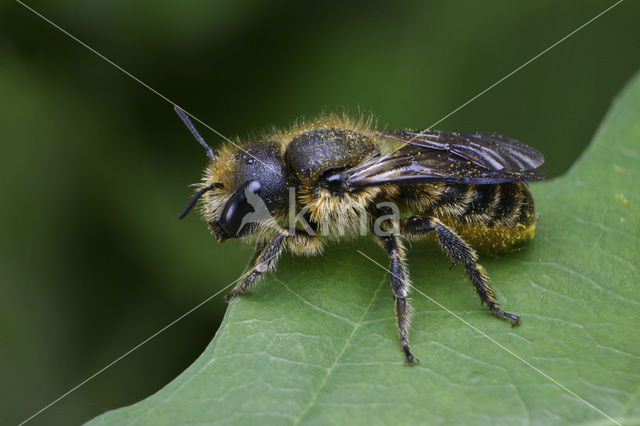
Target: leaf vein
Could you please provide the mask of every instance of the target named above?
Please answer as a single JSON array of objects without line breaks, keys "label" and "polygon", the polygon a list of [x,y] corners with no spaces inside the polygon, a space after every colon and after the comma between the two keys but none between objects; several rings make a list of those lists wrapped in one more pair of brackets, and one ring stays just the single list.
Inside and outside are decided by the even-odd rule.
[{"label": "leaf vein", "polygon": [[385,276],[376,289],[373,294],[370,302],[365,309],[360,318],[356,323],[351,322],[354,326],[352,331],[345,342],[341,351],[337,356],[333,364],[329,368],[321,383],[310,399],[308,403],[294,422],[294,424],[300,424],[301,421],[316,401],[320,393],[325,386],[329,378],[337,365],[339,361],[346,351],[356,333],[362,326],[364,318],[365,318],[374,302],[383,284],[387,279],[386,273]]}]

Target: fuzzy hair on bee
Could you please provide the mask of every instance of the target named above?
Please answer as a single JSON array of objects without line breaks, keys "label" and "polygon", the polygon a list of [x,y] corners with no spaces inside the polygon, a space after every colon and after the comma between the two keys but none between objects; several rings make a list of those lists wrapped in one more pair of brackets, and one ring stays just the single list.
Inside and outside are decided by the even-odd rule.
[{"label": "fuzzy hair on bee", "polygon": [[401,239],[416,240],[432,236],[452,263],[460,265],[482,301],[492,313],[517,325],[520,319],[517,315],[504,311],[496,301],[485,270],[479,264],[476,249],[488,253],[504,252],[534,237],[537,218],[532,197],[525,182],[541,180],[546,176],[537,169],[545,160],[538,150],[515,140],[494,133],[398,130],[378,130],[372,117],[353,119],[346,115],[329,114],[297,122],[285,130],[274,129],[247,142],[238,140],[224,145],[215,152],[202,138],[184,111],[176,106],[175,110],[196,139],[204,148],[210,160],[195,194],[180,216],[184,217],[199,201],[201,214],[219,243],[235,237],[254,245],[255,254],[247,274],[226,297],[227,301],[248,291],[267,272],[275,269],[282,253],[287,250],[296,255],[320,256],[329,243],[371,233],[388,255],[391,287],[394,295],[400,346],[409,365],[417,361],[410,349],[409,330],[411,308],[408,298],[411,285],[405,247]]}]

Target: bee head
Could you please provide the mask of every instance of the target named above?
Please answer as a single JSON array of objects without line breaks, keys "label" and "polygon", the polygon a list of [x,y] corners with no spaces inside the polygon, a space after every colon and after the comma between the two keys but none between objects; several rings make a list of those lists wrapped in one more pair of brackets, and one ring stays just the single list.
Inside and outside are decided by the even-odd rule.
[{"label": "bee head", "polygon": [[240,145],[231,143],[223,147],[217,154],[206,144],[184,112],[176,106],[176,111],[196,138],[205,148],[210,160],[198,190],[180,216],[181,219],[190,211],[198,200],[203,198],[202,213],[216,239],[222,241],[256,233],[262,227],[279,227],[273,214],[286,205],[287,185],[286,173],[279,146],[276,142],[260,141]]}]

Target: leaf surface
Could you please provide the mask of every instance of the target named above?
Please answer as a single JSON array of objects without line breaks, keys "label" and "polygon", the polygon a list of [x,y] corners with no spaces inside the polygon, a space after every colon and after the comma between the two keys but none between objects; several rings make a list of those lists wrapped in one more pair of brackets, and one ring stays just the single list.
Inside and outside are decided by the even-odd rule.
[{"label": "leaf surface", "polygon": [[522,325],[515,328],[489,314],[459,271],[449,271],[447,260],[431,242],[414,243],[409,258],[414,285],[459,318],[414,291],[411,297],[415,308],[411,337],[414,352],[421,362],[413,368],[404,364],[397,340],[393,301],[387,273],[357,252],[357,248],[386,267],[387,259],[381,249],[366,239],[330,247],[325,256],[317,258],[284,257],[277,272],[268,276],[251,294],[232,302],[214,339],[197,361],[171,383],[142,402],[101,415],[92,424],[175,424],[194,423],[281,424],[371,424],[408,423],[523,424],[612,423],[604,414],[623,423],[640,423],[640,127],[640,74],[632,81],[612,107],[586,153],[564,177],[531,185],[540,219],[536,237],[525,249],[496,258],[483,256],[480,261],[488,269],[500,304],[507,310],[522,315]]}]

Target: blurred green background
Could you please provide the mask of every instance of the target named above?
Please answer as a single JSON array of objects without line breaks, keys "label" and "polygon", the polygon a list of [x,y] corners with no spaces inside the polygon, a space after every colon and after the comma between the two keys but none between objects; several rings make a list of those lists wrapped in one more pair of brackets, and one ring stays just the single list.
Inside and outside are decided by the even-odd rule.
[{"label": "blurred green background", "polygon": [[[187,185],[197,181],[207,158],[165,101],[96,56],[17,3],[9,2],[0,5],[0,184],[2,193],[0,257],[1,418],[8,423],[20,422],[235,279],[251,254],[235,241],[218,245],[195,214],[180,222],[176,217],[193,192]],[[240,137],[273,125],[285,126],[297,117],[344,106],[375,113],[386,128],[427,127],[615,2],[591,0],[579,2],[491,0],[487,1],[352,2],[246,1],[129,2],[121,1],[27,2],[34,8],[225,135]],[[616,93],[640,65],[640,4],[628,0],[436,127],[443,129],[496,131],[541,148],[548,158],[544,170],[553,177],[565,172],[587,144]],[[214,335],[226,307],[221,297],[217,297],[37,417],[33,424],[78,423],[110,409],[135,402],[162,387],[195,359]],[[219,145],[221,139],[199,126],[211,145]]]}]

